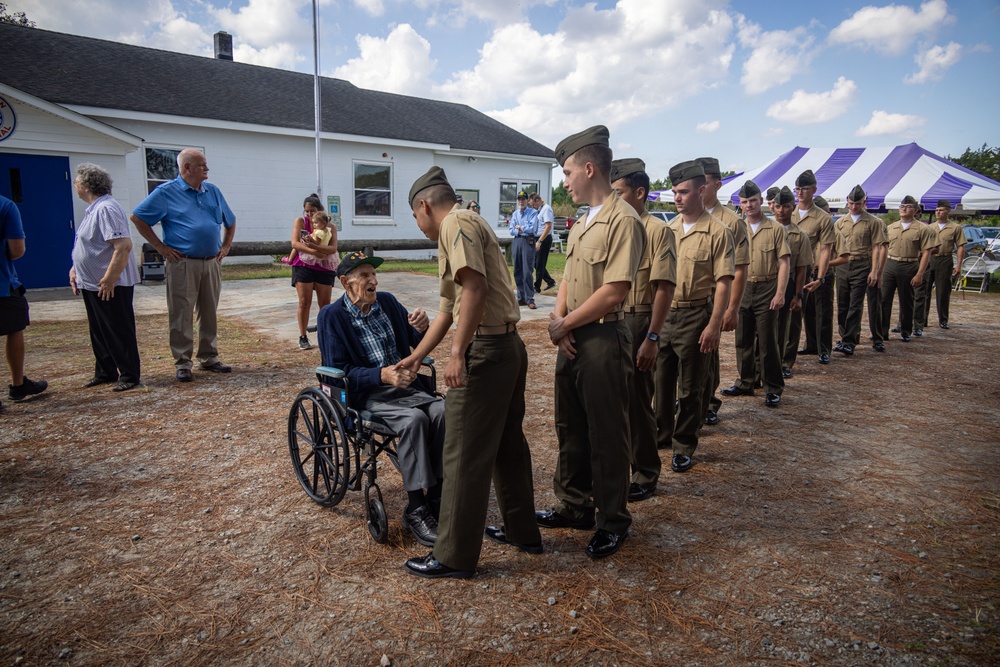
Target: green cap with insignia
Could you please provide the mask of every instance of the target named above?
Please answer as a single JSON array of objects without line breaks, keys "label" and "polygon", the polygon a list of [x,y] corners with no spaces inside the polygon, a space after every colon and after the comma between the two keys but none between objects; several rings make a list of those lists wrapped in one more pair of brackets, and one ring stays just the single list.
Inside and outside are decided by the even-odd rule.
[{"label": "green cap with insignia", "polygon": [[672,185],[676,186],[690,179],[705,175],[704,169],[698,160],[693,160],[680,163],[672,167],[669,171],[669,177]]},{"label": "green cap with insignia", "polygon": [[796,187],[803,187],[816,186],[817,182],[816,178],[812,170],[806,170],[799,175],[795,182]]},{"label": "green cap with insignia", "polygon": [[813,200],[814,205],[828,213],[830,212],[830,208],[828,203],[824,198],[820,196],[816,196]]},{"label": "green cap with insignia", "polygon": [[948,210],[952,210],[952,206],[950,200],[942,199],[937,202],[937,208],[944,208]]},{"label": "green cap with insignia", "polygon": [[566,160],[577,151],[587,146],[596,144],[609,147],[609,132],[608,128],[602,125],[597,125],[563,139],[556,147],[554,153],[556,159],[561,166],[565,165]]},{"label": "green cap with insignia", "polygon": [[741,188],[739,192],[739,197],[744,198],[749,198],[761,194],[760,188],[751,180],[747,180]]},{"label": "green cap with insignia", "polygon": [[719,162],[717,158],[709,157],[704,157],[696,159],[701,165],[706,176],[713,176],[721,178],[721,171]]},{"label": "green cap with insignia", "polygon": [[613,160],[611,164],[610,179],[612,183],[618,180],[626,177],[632,174],[640,172],[645,172],[645,164],[643,160],[636,158],[622,158],[624,159]]},{"label": "green cap with insignia", "polygon": [[450,185],[450,184],[443,169],[435,165],[430,168],[425,174],[416,180],[410,188],[408,201],[412,210],[415,197],[423,190],[438,185]]},{"label": "green cap with insignia", "polygon": [[776,195],[774,202],[777,205],[791,204],[795,202],[795,197],[791,190],[787,186],[783,186]]},{"label": "green cap with insignia", "polygon": [[912,195],[907,195],[903,197],[900,205],[917,205],[917,201]]},{"label": "green cap with insignia", "polygon": [[846,199],[850,202],[860,202],[866,200],[866,194],[862,187],[858,184],[851,190]]},{"label": "green cap with insignia", "polygon": [[780,190],[779,186],[773,186],[767,189],[766,196],[766,200],[769,202],[773,201]]}]

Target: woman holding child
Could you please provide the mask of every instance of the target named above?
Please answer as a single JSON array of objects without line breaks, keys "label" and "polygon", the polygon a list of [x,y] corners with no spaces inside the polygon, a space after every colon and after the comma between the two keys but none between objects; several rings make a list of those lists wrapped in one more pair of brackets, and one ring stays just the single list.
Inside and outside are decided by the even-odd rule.
[{"label": "woman holding child", "polygon": [[299,347],[304,350],[312,348],[307,333],[307,329],[314,290],[320,310],[330,303],[334,281],[339,260],[337,245],[337,232],[317,195],[313,194],[305,198],[303,205],[303,215],[294,220],[291,242],[292,252],[284,261],[292,266],[292,285],[296,288],[298,297],[297,321],[299,330]]}]

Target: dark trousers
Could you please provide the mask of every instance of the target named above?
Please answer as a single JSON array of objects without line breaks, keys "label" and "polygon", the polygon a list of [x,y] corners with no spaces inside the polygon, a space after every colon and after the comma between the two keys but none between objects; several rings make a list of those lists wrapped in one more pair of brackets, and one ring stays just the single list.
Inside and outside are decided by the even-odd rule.
[{"label": "dark trousers", "polygon": [[795,294],[795,282],[790,278],[786,289],[785,304],[778,312],[779,350],[781,354],[783,367],[792,368],[795,362],[801,331],[801,308],[797,311],[791,311],[790,306],[791,301]]},{"label": "dark trousers", "polygon": [[881,293],[882,305],[881,331],[883,339],[888,339],[893,302],[897,291],[899,295],[900,327],[902,336],[910,336],[913,330],[914,310],[914,289],[910,282],[917,274],[919,267],[919,261],[904,262],[888,259],[883,274]]},{"label": "dark trousers", "polygon": [[927,327],[927,320],[929,309],[929,299],[931,290],[933,286],[933,263],[934,257],[932,256],[927,268],[921,284],[914,288],[914,316],[913,321],[915,330],[917,328],[923,329]]},{"label": "dark trousers", "polygon": [[756,282],[748,282],[741,304],[736,332],[737,359],[740,377],[736,385],[745,390],[752,390],[756,374],[755,351],[755,340],[759,339],[760,347],[762,377],[766,393],[782,394],[784,383],[781,371],[781,361],[778,350],[777,313],[769,307],[777,288],[776,278],[768,281]]},{"label": "dark trousers", "polygon": [[555,282],[547,270],[547,262],[550,252],[552,244],[552,235],[550,232],[541,243],[541,247],[537,250],[535,258],[535,273],[534,288],[536,292],[540,292],[543,281],[547,284],[552,284]]},{"label": "dark trousers", "polygon": [[812,293],[806,295],[803,306],[802,319],[806,337],[805,350],[815,350],[817,354],[828,354],[832,351],[833,331],[834,270],[827,271],[825,283]]},{"label": "dark trousers", "polygon": [[[692,456],[698,444],[698,430],[704,418],[704,388],[707,380],[710,355],[700,352],[699,337],[711,318],[712,304],[684,309],[671,308],[662,331],[655,372],[655,411],[657,422],[657,442],[659,448],[672,448],[674,453]],[[679,410],[675,421],[675,400],[679,401]]]},{"label": "dark trousers", "polygon": [[589,518],[596,511],[597,528],[620,534],[627,532],[632,520],[626,505],[630,478],[630,427],[628,417],[628,394],[634,367],[631,336],[625,320],[614,322],[588,324],[573,330],[577,355],[572,361],[561,354],[557,356],[555,374],[555,399],[556,427],[559,449],[553,485],[559,504],[555,509],[562,515],[576,519]]},{"label": "dark trousers", "polygon": [[867,282],[871,267],[871,258],[849,260],[846,265],[837,266],[838,312],[838,319],[844,322],[843,344],[855,347],[860,343],[861,323],[865,300],[867,299],[870,330],[873,342],[881,342],[885,339],[881,331],[881,299],[879,287],[869,287]]},{"label": "dark trousers", "polygon": [[935,291],[935,300],[939,324],[947,324],[949,320],[950,297],[952,288],[952,281],[954,266],[954,258],[951,254],[942,256],[932,256],[927,270],[923,284],[925,288],[925,299],[923,311],[918,310],[915,315],[917,323],[923,328],[927,326],[930,309],[930,297],[932,286]]},{"label": "dark trousers", "polygon": [[[654,371],[641,371],[634,367],[632,381],[629,387],[629,419],[631,435],[631,460],[632,482],[645,485],[657,482],[661,471],[661,462],[657,448],[656,435],[656,420],[653,408]],[[632,338],[632,357],[633,363],[649,329],[651,314],[647,313],[626,314],[626,319]]]},{"label": "dark trousers", "polygon": [[133,306],[134,287],[115,286],[112,299],[106,301],[102,300],[96,291],[81,290],[87,314],[92,348],[95,356],[95,377],[104,380],[113,381],[117,380],[136,383],[140,381],[140,359],[137,345],[135,321]]},{"label": "dark trousers", "polygon": [[512,542],[524,544],[539,543],[541,538],[535,519],[531,456],[523,431],[524,399],[528,358],[523,342],[516,333],[497,336],[475,336],[466,351],[466,386],[449,389],[445,406],[445,439],[443,455],[444,476],[438,537],[432,554],[442,563],[455,569],[474,569],[480,557],[488,507],[491,477],[506,534]]}]

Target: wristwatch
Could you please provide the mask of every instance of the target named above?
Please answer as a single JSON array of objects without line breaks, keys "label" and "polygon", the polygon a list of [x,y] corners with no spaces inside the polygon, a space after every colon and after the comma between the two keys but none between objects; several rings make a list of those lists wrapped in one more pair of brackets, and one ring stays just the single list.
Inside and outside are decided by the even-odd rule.
[{"label": "wristwatch", "polygon": [[821,285],[825,285],[826,281],[825,276],[821,277],[818,278],[818,279]]},{"label": "wristwatch", "polygon": [[649,340],[654,342],[658,342],[660,338],[659,334],[658,334],[654,332],[648,332],[645,337]]},{"label": "wristwatch", "polygon": [[798,291],[800,292],[796,292],[795,296],[800,299],[804,299],[805,293],[802,291]]}]

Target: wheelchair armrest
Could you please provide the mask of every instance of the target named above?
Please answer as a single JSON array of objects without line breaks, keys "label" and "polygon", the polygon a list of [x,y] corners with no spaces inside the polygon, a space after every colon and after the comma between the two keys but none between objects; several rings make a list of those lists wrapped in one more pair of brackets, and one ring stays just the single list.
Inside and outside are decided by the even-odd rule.
[{"label": "wheelchair armrest", "polygon": [[426,355],[422,361],[422,365],[427,366],[434,366],[435,362],[434,358]]},{"label": "wheelchair armrest", "polygon": [[324,366],[319,366],[314,370],[318,376],[326,376],[338,380],[342,380],[346,374],[343,370],[334,367]]}]

